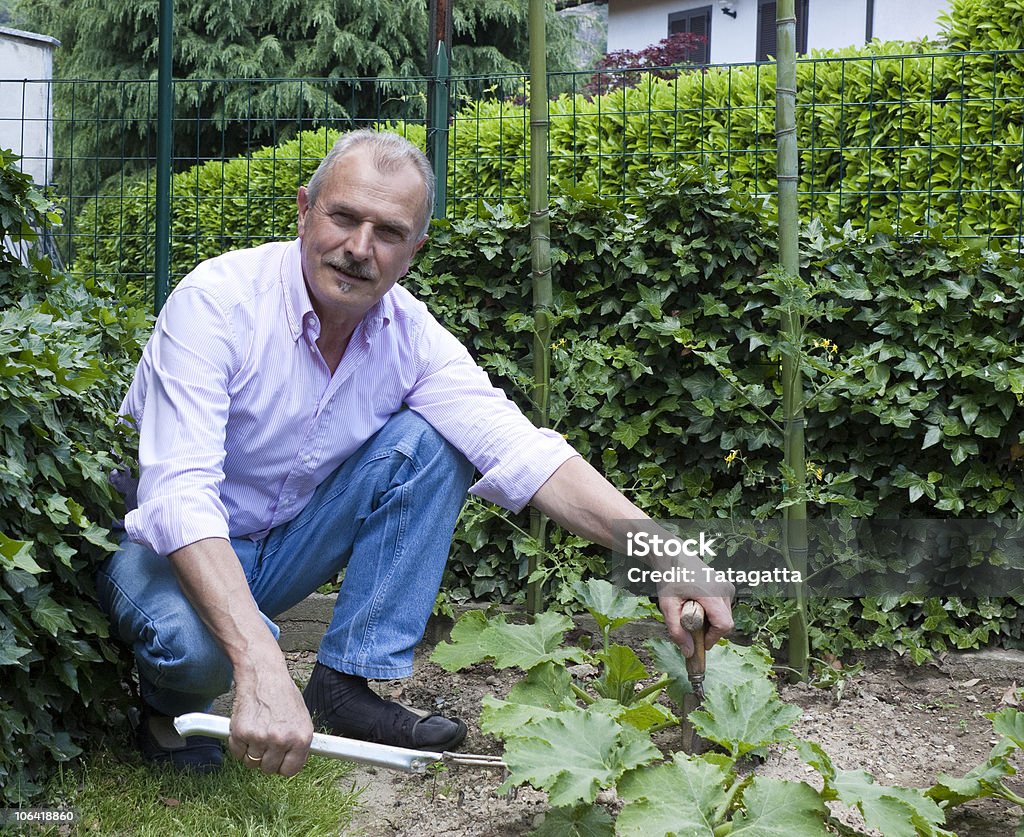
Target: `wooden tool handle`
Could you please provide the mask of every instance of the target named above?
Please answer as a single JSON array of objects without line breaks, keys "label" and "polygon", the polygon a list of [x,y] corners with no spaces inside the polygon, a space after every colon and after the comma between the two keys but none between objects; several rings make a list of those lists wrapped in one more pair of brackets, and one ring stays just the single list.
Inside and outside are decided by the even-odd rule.
[{"label": "wooden tool handle", "polygon": [[694,652],[685,661],[691,692],[684,695],[682,726],[683,751],[694,756],[704,751],[708,744],[697,733],[689,717],[690,713],[701,706],[704,696],[705,654],[704,642],[705,632],[705,613],[703,608],[697,601],[689,600],[684,602],[680,618],[681,627],[690,633],[694,642]]},{"label": "wooden tool handle", "polygon": [[705,654],[704,639],[706,618],[703,607],[697,602],[693,600],[687,600],[683,605],[680,621],[682,627],[690,633],[694,642],[694,653],[686,659],[686,667],[691,679],[694,675],[703,676],[705,672]]}]

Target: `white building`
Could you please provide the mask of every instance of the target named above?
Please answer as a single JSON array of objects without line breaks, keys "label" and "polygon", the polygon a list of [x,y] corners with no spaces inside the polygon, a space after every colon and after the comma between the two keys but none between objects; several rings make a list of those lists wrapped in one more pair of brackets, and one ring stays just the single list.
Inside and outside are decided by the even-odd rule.
[{"label": "white building", "polygon": [[0,148],[12,150],[22,158],[21,169],[32,176],[37,184],[46,185],[51,181],[53,150],[52,99],[53,50],[59,45],[59,41],[47,36],[4,27],[0,27]]},{"label": "white building", "polygon": [[[737,63],[763,60],[774,53],[776,0],[608,0],[608,50],[640,50],[676,32],[691,32],[707,37],[706,54],[695,56],[698,63]],[[939,36],[938,15],[948,9],[949,0],[795,0],[798,23],[798,52],[806,53],[813,49],[836,49],[863,44],[871,40],[917,40]]]}]

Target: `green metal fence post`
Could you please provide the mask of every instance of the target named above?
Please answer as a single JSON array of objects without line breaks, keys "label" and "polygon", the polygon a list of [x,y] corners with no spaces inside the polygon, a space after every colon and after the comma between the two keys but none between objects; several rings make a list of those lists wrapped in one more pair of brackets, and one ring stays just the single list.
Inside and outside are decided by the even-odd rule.
[{"label": "green metal fence post", "polygon": [[431,82],[432,90],[431,99],[432,105],[428,130],[429,134],[428,147],[436,181],[436,186],[433,218],[442,218],[446,217],[447,185],[449,94],[449,65],[447,47],[443,42],[438,42]]},{"label": "green metal fence post", "polygon": [[172,163],[173,101],[172,73],[173,69],[173,0],[160,0],[158,59],[158,133],[157,141],[156,240],[154,303],[155,312],[159,312],[167,298],[169,285],[170,247],[170,196]]},{"label": "green metal fence post", "polygon": [[451,0],[431,0],[430,9],[431,19],[430,48],[427,55],[431,57],[428,103],[427,152],[432,164],[436,182],[433,218],[446,218],[450,93],[450,50],[452,26]]}]

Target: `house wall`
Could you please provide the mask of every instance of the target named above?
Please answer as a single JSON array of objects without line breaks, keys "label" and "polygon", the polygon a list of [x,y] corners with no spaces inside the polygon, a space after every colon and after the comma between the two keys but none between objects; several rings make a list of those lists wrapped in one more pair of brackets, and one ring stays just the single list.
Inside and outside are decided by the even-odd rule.
[{"label": "house wall", "polygon": [[[809,0],[807,45],[809,51],[815,49],[839,49],[865,43],[867,0]],[[894,2],[894,0],[876,0],[876,9],[879,2]]]},{"label": "house wall", "polygon": [[[667,36],[669,13],[711,5],[711,63],[735,63],[753,61],[756,57],[758,0],[732,0],[737,17],[733,18],[721,12],[718,0],[609,0],[608,51],[623,49],[638,50],[655,43]],[[808,49],[835,49],[864,44],[868,0],[810,0],[808,20]],[[874,0],[873,37],[885,40],[913,40],[939,35],[938,15],[948,8],[949,0]]]},{"label": "house wall", "polygon": [[941,33],[937,20],[939,15],[949,9],[949,0],[876,0],[874,14],[874,37],[883,40],[917,40],[924,37],[935,38]]},{"label": "house wall", "polygon": [[[708,5],[718,0],[609,0],[608,51],[624,49],[637,50],[656,43],[668,35],[668,14]],[[718,15],[712,14],[712,48],[718,33]]]},{"label": "house wall", "polygon": [[52,172],[53,141],[51,84],[54,49],[60,42],[50,37],[0,26],[0,147],[12,150],[21,157],[21,168],[32,176],[36,183],[43,185],[50,183]]}]

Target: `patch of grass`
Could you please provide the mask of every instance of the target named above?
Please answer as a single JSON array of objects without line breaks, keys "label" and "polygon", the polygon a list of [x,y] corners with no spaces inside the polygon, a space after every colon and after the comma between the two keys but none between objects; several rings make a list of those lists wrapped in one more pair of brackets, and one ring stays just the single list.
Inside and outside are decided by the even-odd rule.
[{"label": "patch of grass", "polygon": [[[50,805],[74,808],[79,816],[73,834],[98,834],[107,837],[168,837],[175,834],[190,837],[224,837],[229,834],[250,837],[324,837],[342,834],[352,815],[358,794],[345,780],[352,766],[345,762],[312,756],[303,770],[294,777],[269,776],[247,769],[226,755],[224,768],[215,775],[190,775],[127,760],[110,753],[96,753],[74,769],[67,770],[51,784]],[[35,829],[30,833],[67,834],[55,828],[46,832]]]}]

